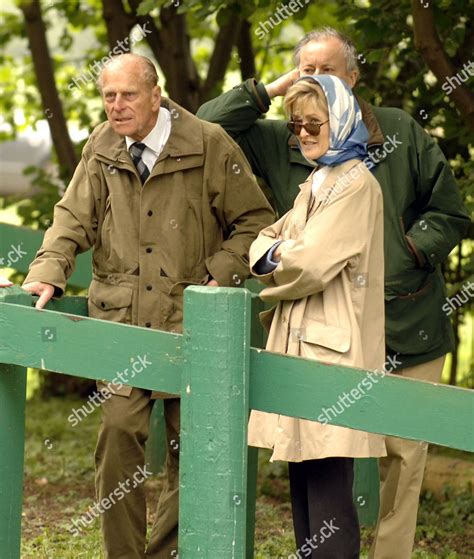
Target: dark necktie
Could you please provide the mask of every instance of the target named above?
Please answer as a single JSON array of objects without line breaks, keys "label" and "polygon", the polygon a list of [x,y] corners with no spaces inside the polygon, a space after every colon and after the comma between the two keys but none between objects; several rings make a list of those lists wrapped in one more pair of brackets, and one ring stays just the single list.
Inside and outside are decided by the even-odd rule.
[{"label": "dark necktie", "polygon": [[144,183],[150,174],[150,172],[148,168],[145,164],[142,158],[143,151],[146,147],[144,143],[136,142],[130,146],[130,153],[133,161],[137,169],[141,179],[142,184]]}]

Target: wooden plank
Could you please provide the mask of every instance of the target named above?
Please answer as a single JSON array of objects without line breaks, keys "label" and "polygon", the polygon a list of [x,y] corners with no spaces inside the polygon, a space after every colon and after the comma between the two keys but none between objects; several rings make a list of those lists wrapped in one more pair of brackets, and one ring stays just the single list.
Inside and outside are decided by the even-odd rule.
[{"label": "wooden plank", "polygon": [[[472,429],[474,417],[474,391],[388,375],[384,376],[357,369],[325,364],[296,357],[275,354],[251,348],[251,361],[250,406],[254,409],[320,421],[367,431],[428,442],[474,452],[474,433]],[[366,391],[359,400],[350,393],[356,389]],[[338,414],[333,410],[333,405],[344,411]],[[366,378],[365,386],[359,383]]]},{"label": "wooden plank", "polygon": [[19,558],[20,554],[22,508],[23,496],[24,444],[26,385],[26,368],[0,363],[0,454],[1,458],[0,463],[0,557]]},{"label": "wooden plank", "polygon": [[179,554],[180,559],[194,559],[216,557],[241,559],[245,557],[246,537],[247,447],[249,351],[250,343],[250,293],[246,290],[231,288],[191,287],[184,292],[185,310],[184,323],[185,357],[181,395],[180,517]]},{"label": "wooden plank", "polygon": [[153,330],[44,310],[38,310],[7,303],[0,303],[0,362],[44,369],[92,379],[99,379],[110,381],[120,379],[119,374],[131,385],[142,388],[179,394],[181,383],[182,354],[181,349],[182,335]]},{"label": "wooden plank", "polygon": [[[45,232],[40,230],[4,223],[0,223],[0,268],[12,268],[24,273],[28,271],[29,264],[33,261],[37,252],[41,246]],[[91,282],[92,276],[92,268],[91,264],[92,254],[90,250],[77,256],[75,270],[69,280],[69,284],[78,287],[87,288]]]}]

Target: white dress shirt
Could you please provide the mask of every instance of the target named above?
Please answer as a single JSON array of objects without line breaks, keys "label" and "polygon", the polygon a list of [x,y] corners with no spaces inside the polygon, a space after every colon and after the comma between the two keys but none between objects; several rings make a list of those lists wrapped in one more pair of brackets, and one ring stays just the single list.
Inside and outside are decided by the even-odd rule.
[{"label": "white dress shirt", "polygon": [[[171,114],[166,108],[160,107],[156,124],[150,132],[140,143],[144,143],[146,147],[143,151],[142,156],[142,160],[149,170],[151,172],[169,137],[171,130]],[[138,141],[126,136],[125,137],[127,149],[128,151],[131,145]]]}]

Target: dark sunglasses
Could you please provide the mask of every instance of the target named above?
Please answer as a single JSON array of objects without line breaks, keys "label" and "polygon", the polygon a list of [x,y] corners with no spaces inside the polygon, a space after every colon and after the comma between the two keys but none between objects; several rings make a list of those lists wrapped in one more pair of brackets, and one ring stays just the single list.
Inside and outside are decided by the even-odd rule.
[{"label": "dark sunglasses", "polygon": [[328,123],[329,120],[321,123],[317,122],[308,123],[304,123],[300,121],[295,121],[291,120],[287,122],[287,126],[288,130],[297,136],[300,134],[303,127],[310,135],[317,136],[320,134],[320,129],[322,125]]}]

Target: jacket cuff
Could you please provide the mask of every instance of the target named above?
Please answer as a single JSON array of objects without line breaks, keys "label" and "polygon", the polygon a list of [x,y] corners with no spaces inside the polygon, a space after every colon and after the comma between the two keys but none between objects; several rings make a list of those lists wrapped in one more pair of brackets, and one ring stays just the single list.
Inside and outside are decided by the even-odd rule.
[{"label": "jacket cuff", "polygon": [[253,78],[246,81],[246,85],[247,85],[259,109],[262,113],[266,113],[269,109],[271,102],[265,87],[263,83],[258,82]]},{"label": "jacket cuff", "polygon": [[48,267],[48,271],[40,269],[43,267],[38,263],[31,268],[24,281],[24,283],[36,282],[40,282],[52,285],[55,289],[53,297],[57,298],[62,297],[66,288],[67,281],[64,278],[64,274],[62,273],[62,269],[55,274],[51,273],[53,268],[50,264]]},{"label": "jacket cuff", "polygon": [[405,234],[405,238],[409,249],[416,259],[419,267],[422,268],[426,265],[426,260],[423,254],[416,246],[414,240],[410,236],[406,235]]}]

